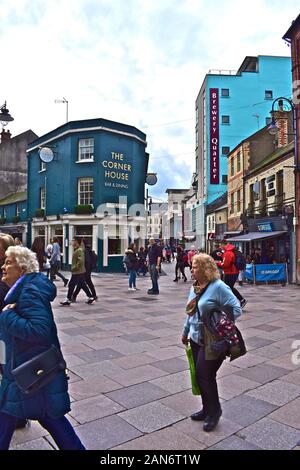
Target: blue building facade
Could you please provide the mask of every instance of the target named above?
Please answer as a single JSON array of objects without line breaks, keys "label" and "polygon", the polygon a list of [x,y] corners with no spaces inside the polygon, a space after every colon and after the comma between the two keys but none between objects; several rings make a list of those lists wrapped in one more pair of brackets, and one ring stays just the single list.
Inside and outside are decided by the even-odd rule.
[{"label": "blue building facade", "polygon": [[197,243],[204,248],[206,239],[205,228],[205,206],[221,196],[227,189],[227,155],[238,143],[270,122],[270,113],[273,100],[280,96],[290,97],[292,92],[291,75],[291,59],[287,57],[265,56],[246,57],[239,69],[236,73],[225,71],[213,72],[206,75],[196,101],[196,149],[197,203],[194,208],[196,221]]},{"label": "blue building facade", "polygon": [[[87,244],[98,254],[98,271],[123,271],[122,258],[129,241],[137,240],[137,244],[142,243],[145,223],[144,200],[144,188],[149,156],[146,152],[146,135],[135,127],[103,119],[86,120],[70,122],[52,131],[33,142],[28,149],[28,213],[31,223],[29,244],[37,236],[43,236],[46,245],[56,235],[60,240],[63,252],[63,263],[70,266],[72,255],[71,241],[74,236],[82,236]],[[44,153],[52,154],[51,161],[45,163]]]}]

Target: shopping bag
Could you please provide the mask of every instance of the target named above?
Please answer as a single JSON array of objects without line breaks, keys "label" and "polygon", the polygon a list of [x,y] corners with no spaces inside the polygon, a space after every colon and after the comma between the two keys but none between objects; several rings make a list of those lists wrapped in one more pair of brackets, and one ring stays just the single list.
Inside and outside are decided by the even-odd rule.
[{"label": "shopping bag", "polygon": [[191,346],[187,346],[185,349],[187,357],[189,364],[190,373],[192,389],[192,393],[195,395],[201,395],[201,392],[196,379],[196,370],[193,356]]}]

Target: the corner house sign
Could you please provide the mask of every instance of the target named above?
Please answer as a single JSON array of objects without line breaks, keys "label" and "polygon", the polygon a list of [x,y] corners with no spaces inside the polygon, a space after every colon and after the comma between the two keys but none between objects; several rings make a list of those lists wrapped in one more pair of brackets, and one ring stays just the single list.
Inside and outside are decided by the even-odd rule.
[{"label": "the corner house sign", "polygon": [[259,232],[271,232],[273,231],[273,227],[272,223],[268,222],[263,222],[265,223],[258,223],[257,226]]},{"label": "the corner house sign", "polygon": [[105,186],[123,188],[128,189],[128,185],[129,177],[132,171],[132,164],[127,162],[125,154],[116,152],[111,152],[110,159],[104,160],[102,161],[102,165],[104,169]]},{"label": "the corner house sign", "polygon": [[219,184],[219,103],[218,88],[210,88],[210,184]]}]

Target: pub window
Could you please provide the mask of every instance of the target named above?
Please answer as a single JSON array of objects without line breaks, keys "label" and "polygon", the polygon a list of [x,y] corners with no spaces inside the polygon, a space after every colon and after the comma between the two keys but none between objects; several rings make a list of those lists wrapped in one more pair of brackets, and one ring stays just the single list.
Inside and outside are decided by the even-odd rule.
[{"label": "pub window", "polygon": [[79,140],[78,149],[78,161],[88,161],[86,160],[93,161],[94,159],[94,140],[93,138],[89,138],[87,139],[81,139]]},{"label": "pub window", "polygon": [[228,115],[222,115],[221,120],[222,124],[230,124],[230,116]]},{"label": "pub window", "polygon": [[93,229],[92,225],[75,225],[74,228],[74,236],[79,237],[82,239],[84,246],[88,246],[91,250],[92,248],[92,243],[93,237],[92,233]]},{"label": "pub window", "polygon": [[46,191],[45,187],[41,187],[40,190],[40,207],[41,209],[45,209],[46,201]]},{"label": "pub window", "polygon": [[78,183],[78,204],[88,204],[92,205],[93,203],[93,178],[79,178]]},{"label": "pub window", "polygon": [[120,225],[115,225],[117,226],[113,226],[109,227],[108,242],[108,255],[121,255],[122,253],[122,240],[120,234]]}]

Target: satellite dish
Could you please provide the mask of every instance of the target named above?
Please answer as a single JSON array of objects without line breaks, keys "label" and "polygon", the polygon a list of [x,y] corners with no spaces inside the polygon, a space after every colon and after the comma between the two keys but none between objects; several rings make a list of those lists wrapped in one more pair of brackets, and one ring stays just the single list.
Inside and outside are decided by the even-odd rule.
[{"label": "satellite dish", "polygon": [[42,161],[46,163],[48,163],[52,161],[54,157],[54,155],[52,149],[48,147],[41,147],[39,151],[39,156]]},{"label": "satellite dish", "polygon": [[157,182],[157,177],[155,173],[148,173],[146,177],[146,183],[150,186],[155,185]]}]

